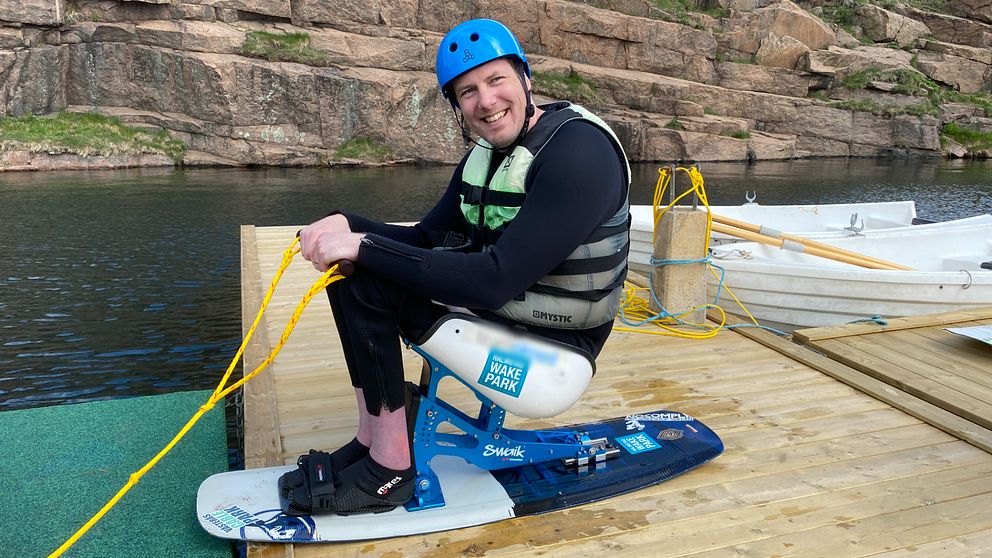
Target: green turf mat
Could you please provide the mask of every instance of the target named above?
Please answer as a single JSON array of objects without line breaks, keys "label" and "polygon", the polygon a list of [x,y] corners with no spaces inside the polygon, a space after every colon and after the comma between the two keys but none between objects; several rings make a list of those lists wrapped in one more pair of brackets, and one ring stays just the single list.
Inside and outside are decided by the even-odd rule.
[{"label": "green turf mat", "polygon": [[[210,396],[209,390],[4,412],[0,416],[0,555],[22,558],[49,555],[65,541],[126,484],[130,476],[162,449]],[[229,543],[209,536],[198,525],[195,509],[197,487],[207,476],[227,469],[224,405],[219,404],[203,416],[186,437],[133,487],[116,506],[64,555],[76,558],[151,557],[230,557]]]}]

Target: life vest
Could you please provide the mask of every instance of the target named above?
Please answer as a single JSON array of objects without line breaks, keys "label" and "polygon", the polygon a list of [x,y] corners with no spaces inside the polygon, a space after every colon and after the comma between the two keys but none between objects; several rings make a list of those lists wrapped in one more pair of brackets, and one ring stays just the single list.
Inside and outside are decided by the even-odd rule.
[{"label": "life vest", "polygon": [[613,319],[619,307],[626,270],[629,245],[629,203],[627,197],[630,181],[630,169],[623,149],[615,134],[606,123],[583,107],[565,102],[540,107],[547,111],[525,137],[506,157],[491,179],[486,181],[494,150],[483,140],[469,154],[461,175],[461,209],[468,225],[473,243],[483,246],[492,245],[517,214],[526,197],[525,182],[533,162],[542,149],[566,122],[581,119],[596,125],[610,138],[625,171],[624,205],[609,219],[598,227],[564,261],[522,294],[494,312],[498,315],[522,323],[562,329],[585,329],[603,324]]}]

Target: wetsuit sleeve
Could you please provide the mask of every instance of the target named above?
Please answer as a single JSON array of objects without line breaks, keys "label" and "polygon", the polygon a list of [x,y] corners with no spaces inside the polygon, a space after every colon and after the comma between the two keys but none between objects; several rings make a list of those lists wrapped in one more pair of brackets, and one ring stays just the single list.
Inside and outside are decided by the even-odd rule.
[{"label": "wetsuit sleeve", "polygon": [[344,213],[353,232],[371,233],[415,247],[428,248],[443,245],[446,236],[449,231],[461,232],[463,228],[459,206],[460,181],[454,177],[460,177],[467,155],[459,164],[444,194],[426,216],[413,226],[394,225],[375,221],[353,213]]},{"label": "wetsuit sleeve", "polygon": [[359,252],[359,265],[386,276],[410,289],[443,303],[477,309],[496,309],[522,293],[558,265],[600,225],[612,216],[622,204],[626,195],[625,173],[613,147],[606,135],[593,125],[582,121],[572,121],[565,124],[540,153],[532,167],[527,180],[528,195],[520,211],[494,245],[481,252],[464,253],[417,248],[383,235],[372,233],[366,236]]}]

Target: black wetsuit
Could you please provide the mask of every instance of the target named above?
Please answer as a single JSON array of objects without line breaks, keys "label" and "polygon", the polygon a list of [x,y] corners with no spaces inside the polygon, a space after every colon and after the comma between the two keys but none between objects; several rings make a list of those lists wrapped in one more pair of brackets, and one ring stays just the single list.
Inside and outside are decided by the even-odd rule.
[{"label": "black wetsuit", "polygon": [[[355,275],[328,288],[353,385],[363,389],[369,411],[376,416],[381,405],[392,411],[404,405],[403,378],[399,334],[415,342],[446,309],[431,302],[467,308],[478,315],[504,324],[508,321],[490,312],[519,295],[567,258],[597,227],[611,218],[625,204],[627,192],[626,171],[606,133],[590,123],[576,119],[565,124],[535,159],[526,180],[527,197],[519,212],[492,247],[471,246],[462,250],[439,250],[451,231],[467,235],[467,225],[459,207],[460,177],[467,155],[458,166],[443,197],[415,227],[388,225],[345,213],[353,231],[368,233],[361,245]],[[583,331],[526,326],[526,330],[581,348],[596,357],[612,330],[612,321]],[[496,152],[490,167],[491,176],[504,156]]]}]

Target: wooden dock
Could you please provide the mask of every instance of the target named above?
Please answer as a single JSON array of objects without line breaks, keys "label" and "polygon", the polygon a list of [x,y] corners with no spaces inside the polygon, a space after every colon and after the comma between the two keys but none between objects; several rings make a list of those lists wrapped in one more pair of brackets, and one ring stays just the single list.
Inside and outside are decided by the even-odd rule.
[{"label": "wooden dock", "polygon": [[[963,556],[992,555],[992,440],[984,422],[991,417],[980,407],[972,408],[980,416],[961,418],[936,395],[922,398],[827,356],[760,330],[722,331],[713,339],[690,340],[615,331],[597,363],[598,371],[586,394],[568,412],[543,421],[508,418],[508,425],[529,428],[572,424],[664,408],[685,412],[702,420],[723,438],[727,451],[713,462],[653,488],[569,510],[459,530],[392,539],[325,545],[250,545],[249,556],[311,557],[324,556],[444,557],[451,556],[581,556],[619,552],[626,556],[760,557]],[[245,387],[245,453],[248,468],[290,463],[311,448],[332,449],[350,440],[357,426],[353,396],[327,303],[319,297],[307,308],[286,347],[268,370]],[[292,227],[242,228],[243,314],[250,321],[297,228]],[[297,260],[285,274],[245,359],[247,371],[267,356],[302,295],[319,275],[307,263]],[[968,380],[992,388],[992,346],[969,348],[969,364],[956,362],[955,371],[972,367]],[[409,380],[419,377],[420,360],[409,350],[406,362]],[[937,341],[937,349],[959,356],[958,342]],[[894,348],[911,359],[916,352]]]},{"label": "wooden dock", "polygon": [[797,341],[862,374],[857,385],[867,391],[880,382],[902,392],[901,397],[891,403],[910,413],[988,451],[992,449],[992,347],[979,341],[948,332],[945,327],[992,326],[992,308],[895,319],[884,325],[868,323],[800,330],[793,335]]}]

